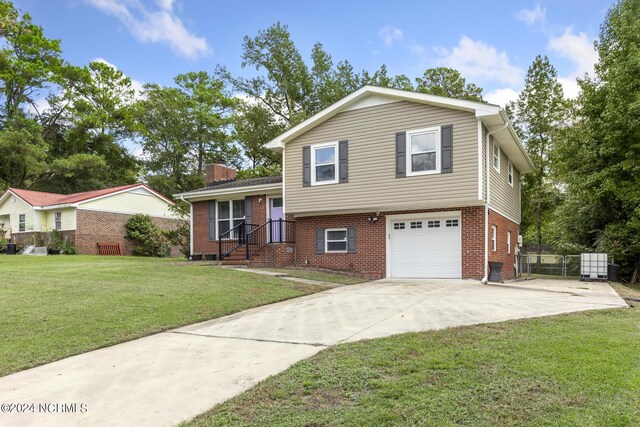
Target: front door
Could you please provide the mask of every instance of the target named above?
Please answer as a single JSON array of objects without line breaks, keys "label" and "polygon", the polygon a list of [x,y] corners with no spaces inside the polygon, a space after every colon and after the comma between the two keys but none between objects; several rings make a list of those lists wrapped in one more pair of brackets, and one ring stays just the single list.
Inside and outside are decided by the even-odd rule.
[{"label": "front door", "polygon": [[269,198],[269,218],[271,219],[270,242],[276,242],[274,243],[282,242],[283,238],[282,234],[284,231],[283,227],[280,221],[283,217],[283,200],[280,196],[280,198]]}]

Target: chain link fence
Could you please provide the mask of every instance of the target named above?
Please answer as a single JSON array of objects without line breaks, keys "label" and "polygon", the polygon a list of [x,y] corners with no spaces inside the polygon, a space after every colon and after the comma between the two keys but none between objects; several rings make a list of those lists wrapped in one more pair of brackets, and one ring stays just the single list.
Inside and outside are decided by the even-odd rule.
[{"label": "chain link fence", "polygon": [[[565,256],[553,254],[544,254],[538,255],[535,253],[525,253],[521,255],[521,273],[530,277],[535,276],[539,276],[563,278],[573,278],[578,279],[580,275],[581,261],[581,255],[567,255]],[[613,257],[610,257],[610,263],[614,262]]]}]

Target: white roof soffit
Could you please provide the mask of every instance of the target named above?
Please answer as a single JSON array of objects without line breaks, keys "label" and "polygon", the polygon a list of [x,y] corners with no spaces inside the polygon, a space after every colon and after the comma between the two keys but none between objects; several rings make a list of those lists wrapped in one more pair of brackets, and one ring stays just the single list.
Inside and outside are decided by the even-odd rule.
[{"label": "white roof soffit", "polygon": [[237,187],[218,189],[213,188],[209,190],[204,190],[195,192],[191,192],[174,194],[174,198],[190,201],[194,201],[209,200],[213,197],[219,197],[239,195],[247,196],[252,195],[270,194],[275,193],[281,194],[282,190],[282,183],[272,183],[270,184],[257,185],[242,187]]}]

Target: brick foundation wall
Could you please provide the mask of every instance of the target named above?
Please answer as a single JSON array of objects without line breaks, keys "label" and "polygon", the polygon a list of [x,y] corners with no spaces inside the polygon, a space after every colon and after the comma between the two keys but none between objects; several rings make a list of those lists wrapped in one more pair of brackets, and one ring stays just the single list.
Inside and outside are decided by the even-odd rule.
[{"label": "brick foundation wall", "polygon": [[[484,248],[483,244],[484,234],[484,208],[479,206],[444,209],[385,212],[380,214],[376,223],[369,223],[367,219],[371,214],[356,214],[301,217],[296,217],[296,265],[354,272],[373,279],[386,277],[386,215],[455,211],[461,211],[462,255],[462,278],[480,280],[484,274]],[[315,254],[315,234],[317,228],[336,228],[354,226],[356,230],[356,253],[322,254]]]},{"label": "brick foundation wall", "polygon": [[[75,243],[79,254],[97,254],[97,242],[106,242],[119,243],[122,251],[123,255],[130,255],[136,244],[124,237],[126,232],[125,225],[132,215],[108,212],[77,209],[77,220],[75,236]],[[163,230],[173,229],[179,225],[181,220],[160,218],[153,218],[154,222]],[[173,247],[171,252],[172,256],[178,256],[177,249]]]},{"label": "brick foundation wall", "polygon": [[[217,241],[209,241],[209,214],[208,207],[209,201],[198,201],[192,202],[193,208],[193,249],[194,253],[205,254],[218,254],[218,245]],[[265,195],[260,195],[256,196],[252,196],[252,207],[253,223],[260,225],[266,222],[267,199]],[[258,199],[262,199],[261,203]]]},{"label": "brick foundation wall", "polygon": [[[489,262],[503,262],[502,275],[502,279],[507,280],[515,278],[515,271],[514,267],[515,259],[515,254],[517,243],[517,239],[519,232],[519,225],[489,208],[488,234],[489,244]],[[496,251],[491,251],[491,241],[492,225],[497,225],[497,230]],[[507,253],[507,232],[511,231],[511,253]]]}]

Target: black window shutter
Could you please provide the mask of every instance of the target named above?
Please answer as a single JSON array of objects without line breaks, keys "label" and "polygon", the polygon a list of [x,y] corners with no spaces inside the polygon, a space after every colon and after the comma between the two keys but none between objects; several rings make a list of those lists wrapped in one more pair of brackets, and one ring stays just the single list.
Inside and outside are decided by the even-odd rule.
[{"label": "black window shutter", "polygon": [[339,183],[348,183],[348,140],[339,141]]},{"label": "black window shutter", "polygon": [[[252,214],[252,196],[249,196],[245,197],[245,223],[247,224],[251,224],[253,223]],[[245,232],[251,231],[249,230],[245,230]]]},{"label": "black window shutter", "polygon": [[453,171],[452,164],[452,131],[453,125],[445,125],[441,127],[441,173],[450,173]]},{"label": "black window shutter", "polygon": [[216,214],[215,209],[215,200],[210,200],[208,203],[208,216],[209,220],[208,227],[208,236],[210,241],[212,241],[216,240],[215,231]]},{"label": "black window shutter", "polygon": [[316,231],[316,252],[317,254],[321,254],[325,252],[325,232],[324,228],[317,228]]},{"label": "black window shutter", "polygon": [[397,178],[406,176],[406,132],[397,132],[396,135],[396,176]]},{"label": "black window shutter", "polygon": [[356,232],[355,227],[351,226],[352,227],[347,227],[347,253],[355,253],[356,251]]},{"label": "black window shutter", "polygon": [[302,148],[303,160],[303,187],[307,187],[311,185],[311,158],[310,146],[305,146]]}]

